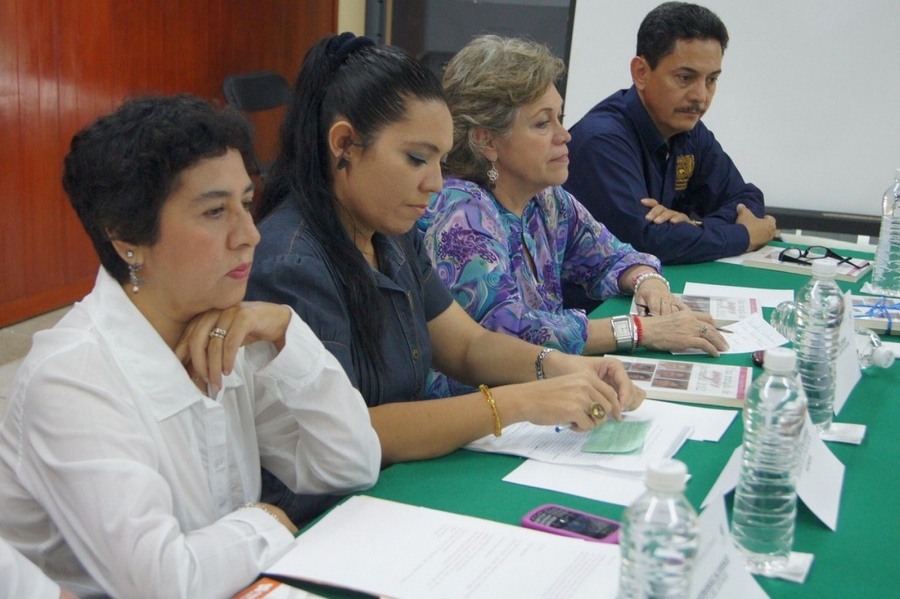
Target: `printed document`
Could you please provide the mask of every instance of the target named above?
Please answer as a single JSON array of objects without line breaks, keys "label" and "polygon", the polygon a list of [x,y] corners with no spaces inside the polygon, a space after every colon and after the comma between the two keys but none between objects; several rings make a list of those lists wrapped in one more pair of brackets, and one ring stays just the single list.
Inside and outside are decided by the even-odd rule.
[{"label": "printed document", "polygon": [[395,599],[444,599],[448,597],[479,599],[514,597],[521,599],[614,599],[617,593],[620,564],[619,545],[579,540],[516,526],[363,496],[354,496],[328,513],[316,524],[297,538],[289,552],[264,573],[332,585]]},{"label": "printed document", "polygon": [[[664,458],[672,457],[690,433],[690,428],[668,426],[667,423],[652,421],[641,451],[633,454],[590,453],[582,451],[582,444],[589,438],[586,434],[571,431],[567,428],[534,425],[528,422],[517,423],[503,429],[501,437],[487,436],[464,447],[471,450],[515,455],[560,464],[600,467],[611,470],[631,472],[643,472],[649,463]],[[626,418],[643,420],[646,418],[629,413]]]}]

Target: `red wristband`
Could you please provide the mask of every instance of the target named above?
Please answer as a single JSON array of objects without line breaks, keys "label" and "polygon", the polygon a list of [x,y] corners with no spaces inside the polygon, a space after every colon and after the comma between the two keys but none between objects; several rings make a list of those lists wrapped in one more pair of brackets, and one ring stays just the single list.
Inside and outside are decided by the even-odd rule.
[{"label": "red wristband", "polygon": [[640,318],[636,316],[633,317],[636,333],[635,348],[640,347],[642,342],[642,328]]}]

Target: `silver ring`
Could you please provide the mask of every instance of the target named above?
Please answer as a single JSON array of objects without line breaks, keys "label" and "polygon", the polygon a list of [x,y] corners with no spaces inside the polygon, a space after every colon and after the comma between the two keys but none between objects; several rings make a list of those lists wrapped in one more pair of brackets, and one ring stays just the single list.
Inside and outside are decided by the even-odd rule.
[{"label": "silver ring", "polygon": [[216,337],[220,338],[225,339],[228,331],[222,328],[216,327],[209,333],[209,337],[212,338]]},{"label": "silver ring", "polygon": [[598,420],[602,420],[606,415],[606,411],[603,405],[599,402],[591,403],[590,410],[590,414],[594,419]]},{"label": "silver ring", "polygon": [[708,330],[708,326],[706,325],[702,325],[700,328],[700,335],[701,337],[705,335]]}]

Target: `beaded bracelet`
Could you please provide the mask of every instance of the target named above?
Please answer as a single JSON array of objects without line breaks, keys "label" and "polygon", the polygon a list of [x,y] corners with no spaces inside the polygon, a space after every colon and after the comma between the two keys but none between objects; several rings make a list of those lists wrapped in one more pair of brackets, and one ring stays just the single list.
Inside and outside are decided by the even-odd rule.
[{"label": "beaded bracelet", "polygon": [[553,348],[543,348],[536,358],[535,363],[535,368],[536,376],[538,380],[544,380],[546,377],[543,368],[543,362],[545,357],[550,353],[557,350]]},{"label": "beaded bracelet", "polygon": [[483,384],[479,386],[480,391],[484,394],[486,400],[492,412],[494,423],[493,433],[495,437],[500,437],[502,433],[502,426],[496,402],[490,390],[486,385]]},{"label": "beaded bracelet", "polygon": [[281,522],[277,515],[272,511],[262,504],[258,502],[253,502],[251,503],[247,503],[241,506],[242,509],[247,508],[256,508],[260,509],[269,515],[273,518],[280,523]]},{"label": "beaded bracelet", "polygon": [[669,282],[661,275],[655,272],[643,272],[633,278],[632,282],[633,290],[633,295],[637,296],[639,288],[645,281],[652,279],[657,279],[662,281],[666,285],[667,289],[670,289]]}]

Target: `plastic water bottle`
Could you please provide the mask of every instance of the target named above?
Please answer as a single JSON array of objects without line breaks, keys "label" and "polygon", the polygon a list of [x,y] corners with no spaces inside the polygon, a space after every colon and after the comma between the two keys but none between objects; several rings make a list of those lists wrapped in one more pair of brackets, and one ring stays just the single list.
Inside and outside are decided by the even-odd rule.
[{"label": "plastic water bottle", "polygon": [[835,390],[836,366],[840,328],[843,317],[844,301],[842,293],[835,281],[836,263],[829,259],[817,259],[812,262],[812,279],[799,290],[795,302],[782,302],[772,314],[771,323],[776,330],[791,341],[797,354],[797,361],[803,387],[807,397],[810,416],[819,431],[828,429],[832,421]]},{"label": "plastic water bottle", "polygon": [[797,506],[796,483],[801,434],[807,408],[806,400],[796,376],[796,355],[793,349],[776,348],[765,351],[764,373],[754,381],[743,410],[743,456],[739,481],[735,493],[731,529],[732,536],[750,572],[760,574],[782,570],[787,564],[793,541]]},{"label": "plastic water bottle", "polygon": [[893,351],[882,344],[880,337],[874,331],[856,324],[856,336],[855,334],[857,353],[860,366],[864,373],[871,373],[878,369],[888,368],[893,364],[895,357]]},{"label": "plastic water bottle", "polygon": [[874,269],[871,284],[876,293],[893,297],[900,297],[900,169],[896,170],[894,183],[884,193],[882,203],[882,217]]},{"label": "plastic water bottle", "polygon": [[686,467],[681,461],[666,459],[649,466],[645,475],[646,492],[625,509],[620,537],[622,560],[618,595],[619,599],[652,598],[656,599],[688,597],[692,569],[698,546],[698,522],[696,512],[683,495],[687,473]]}]

